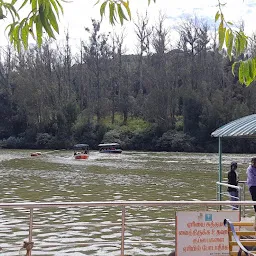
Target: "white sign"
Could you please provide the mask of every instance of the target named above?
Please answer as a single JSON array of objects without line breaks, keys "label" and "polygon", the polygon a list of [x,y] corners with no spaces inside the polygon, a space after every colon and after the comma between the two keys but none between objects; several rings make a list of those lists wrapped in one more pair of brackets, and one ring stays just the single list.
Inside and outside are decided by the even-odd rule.
[{"label": "white sign", "polygon": [[229,255],[228,232],[228,228],[224,226],[224,219],[228,219],[234,222],[239,221],[239,211],[200,211],[198,212],[176,212],[176,256],[202,256]]}]

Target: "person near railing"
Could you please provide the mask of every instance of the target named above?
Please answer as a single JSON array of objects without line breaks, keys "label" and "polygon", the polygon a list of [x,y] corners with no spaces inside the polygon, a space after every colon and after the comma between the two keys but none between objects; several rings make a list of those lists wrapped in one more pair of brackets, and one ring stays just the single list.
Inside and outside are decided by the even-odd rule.
[{"label": "person near railing", "polygon": [[[256,201],[256,157],[254,157],[251,159],[251,163],[247,169],[246,173],[247,175],[247,183],[251,196],[252,200],[255,201]],[[254,205],[255,219],[254,229],[256,232],[256,205]]]},{"label": "person near railing", "polygon": [[[230,169],[230,171],[228,173],[228,184],[235,186],[238,186],[238,175],[236,171],[237,169],[237,163],[235,162],[231,162]],[[227,191],[229,192],[230,197],[230,201],[238,201],[238,188],[228,187]],[[232,210],[238,210],[238,205],[232,205]]]}]

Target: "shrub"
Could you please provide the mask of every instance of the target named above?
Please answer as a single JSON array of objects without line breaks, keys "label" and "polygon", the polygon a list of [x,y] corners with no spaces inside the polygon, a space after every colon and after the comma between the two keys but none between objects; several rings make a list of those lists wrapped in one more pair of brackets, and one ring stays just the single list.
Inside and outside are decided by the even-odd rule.
[{"label": "shrub", "polygon": [[17,136],[17,138],[13,136],[11,136],[7,139],[2,139],[4,140],[0,141],[0,147],[7,148],[12,148],[10,149],[18,148],[22,148],[23,140],[22,138],[18,138]]},{"label": "shrub", "polygon": [[121,134],[119,130],[111,130],[107,132],[106,132],[103,138],[104,143],[121,143],[121,142],[120,138]]},{"label": "shrub", "polygon": [[38,133],[36,137],[36,146],[39,148],[48,148],[49,146],[49,142],[51,141],[52,137],[50,134],[46,133]]},{"label": "shrub", "polygon": [[188,152],[195,151],[195,147],[193,144],[195,139],[186,134],[182,132],[178,132],[174,130],[170,130],[163,134],[161,138],[158,139],[157,143],[156,148],[161,151],[169,151]]}]

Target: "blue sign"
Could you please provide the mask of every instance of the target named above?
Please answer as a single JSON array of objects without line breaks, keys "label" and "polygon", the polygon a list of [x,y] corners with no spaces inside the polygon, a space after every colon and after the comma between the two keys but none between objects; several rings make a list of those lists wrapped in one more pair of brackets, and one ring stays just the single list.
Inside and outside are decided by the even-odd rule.
[{"label": "blue sign", "polygon": [[212,221],[212,214],[205,214],[205,221]]}]

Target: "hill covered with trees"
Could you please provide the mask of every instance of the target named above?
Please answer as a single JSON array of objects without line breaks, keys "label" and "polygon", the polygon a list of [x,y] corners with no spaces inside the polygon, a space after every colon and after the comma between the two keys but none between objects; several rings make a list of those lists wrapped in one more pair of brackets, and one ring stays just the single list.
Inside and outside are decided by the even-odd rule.
[{"label": "hill covered with trees", "polygon": [[[107,34],[100,32],[100,22],[94,21],[85,31],[89,37],[88,41],[81,40],[80,52],[73,55],[67,32],[65,47],[54,47],[51,41],[45,42],[41,48],[30,46],[28,50],[17,53],[11,47],[1,48],[0,64],[0,146],[7,148],[69,148],[76,143],[87,143],[94,149],[101,142],[119,142],[124,149],[143,150],[174,151],[216,152],[218,140],[210,137],[211,132],[227,122],[255,112],[256,89],[254,84],[249,87],[239,84],[238,78],[232,75],[231,67],[234,60],[230,61],[225,52],[219,52],[216,45],[216,38],[206,23],[198,20],[197,18],[184,20],[178,27],[179,41],[175,43],[168,28],[164,26],[164,18],[160,16],[158,24],[153,27],[149,27],[147,17],[140,17],[135,25],[137,54],[130,55],[126,54],[124,45],[125,35]],[[256,147],[254,140],[231,140],[223,145],[226,152],[254,152]],[[255,45],[251,44],[248,56],[255,56]],[[242,55],[238,57],[245,60],[247,56]]]}]

